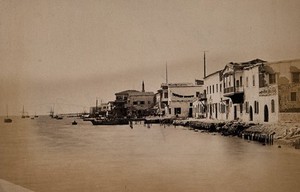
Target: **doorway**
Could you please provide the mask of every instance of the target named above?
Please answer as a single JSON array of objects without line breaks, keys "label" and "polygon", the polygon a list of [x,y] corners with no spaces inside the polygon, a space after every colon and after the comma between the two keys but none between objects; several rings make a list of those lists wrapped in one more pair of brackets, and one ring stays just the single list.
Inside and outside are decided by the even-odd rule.
[{"label": "doorway", "polygon": [[264,108],[264,122],[268,122],[269,120],[269,114],[267,105],[265,105]]},{"label": "doorway", "polygon": [[253,110],[251,105],[250,108],[249,112],[250,116],[250,121],[253,121]]},{"label": "doorway", "polygon": [[234,120],[238,119],[237,118],[237,106],[235,104],[234,109]]}]

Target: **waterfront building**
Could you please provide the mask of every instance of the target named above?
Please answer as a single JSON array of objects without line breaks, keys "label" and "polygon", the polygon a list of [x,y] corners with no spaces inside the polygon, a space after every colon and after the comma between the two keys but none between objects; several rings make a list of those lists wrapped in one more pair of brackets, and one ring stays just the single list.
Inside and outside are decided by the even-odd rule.
[{"label": "waterfront building", "polygon": [[194,100],[198,97],[203,88],[203,85],[198,83],[192,84],[194,83],[163,83],[160,90],[158,90],[159,95],[158,93],[157,99],[158,105],[161,110],[160,114],[167,116],[174,116],[186,118],[187,117],[192,117],[193,115],[193,104]]},{"label": "waterfront building", "polygon": [[90,112],[91,116],[96,117],[103,116],[107,116],[112,113],[111,112],[113,107],[113,103],[115,102],[111,101],[107,103],[100,103],[100,104],[99,106],[97,101],[96,104],[96,106],[90,107]]},{"label": "waterfront building", "polygon": [[195,117],[199,118],[200,116],[201,118],[218,119],[225,120],[225,118],[228,118],[228,110],[225,110],[225,103],[227,100],[223,98],[222,89],[222,80],[221,71],[217,71],[205,77],[204,78],[205,85],[204,86],[204,91],[199,95],[198,99],[194,102],[195,116]]},{"label": "waterfront building", "polygon": [[161,87],[157,92],[155,98],[156,105],[155,106],[157,110],[157,112],[156,113],[161,116],[167,116],[169,115],[168,100],[169,96],[168,91],[168,83],[163,83],[162,82]]},{"label": "waterfront building", "polygon": [[194,111],[192,115],[196,118],[201,118],[214,119],[226,121],[237,120],[241,120],[245,122],[264,123],[272,123],[288,121],[300,122],[300,60],[294,60],[274,62],[268,62],[258,59],[247,62],[237,63],[230,63],[225,66],[223,70],[210,74],[204,78],[204,85],[205,89],[200,93],[198,98],[194,101],[193,106]]},{"label": "waterfront building", "polygon": [[144,82],[142,82],[142,91],[132,90],[126,90],[115,94],[116,98],[115,102],[114,103],[114,110],[115,116],[122,117],[126,116],[137,117],[141,117],[149,115],[153,113],[154,101],[154,93],[152,92],[146,92]]}]

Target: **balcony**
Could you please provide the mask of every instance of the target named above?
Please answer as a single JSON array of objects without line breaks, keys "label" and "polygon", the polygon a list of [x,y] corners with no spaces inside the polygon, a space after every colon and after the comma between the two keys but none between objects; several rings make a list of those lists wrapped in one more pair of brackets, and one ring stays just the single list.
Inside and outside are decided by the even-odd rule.
[{"label": "balcony", "polygon": [[225,88],[224,91],[224,96],[228,96],[236,94],[244,93],[243,87],[234,87],[236,88],[232,87],[227,87],[229,88]]},{"label": "balcony", "polygon": [[224,93],[222,94],[226,97],[232,98],[231,99],[234,104],[235,103],[243,103],[244,99],[244,91],[243,87],[239,86],[241,87],[232,87],[224,88]]}]

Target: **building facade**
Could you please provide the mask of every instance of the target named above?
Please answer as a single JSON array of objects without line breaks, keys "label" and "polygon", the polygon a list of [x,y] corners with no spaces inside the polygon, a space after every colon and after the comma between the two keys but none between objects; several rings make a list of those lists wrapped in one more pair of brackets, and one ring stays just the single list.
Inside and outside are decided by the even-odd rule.
[{"label": "building facade", "polygon": [[230,63],[226,65],[224,69],[207,76],[204,80],[204,85],[205,89],[193,104],[194,112],[194,117],[199,118],[204,118],[221,120],[226,121],[237,120],[241,120],[245,122],[264,123],[275,123],[279,121],[300,121],[300,60],[295,60],[275,62],[268,62],[258,59],[247,62],[239,63]]},{"label": "building facade", "polygon": [[192,117],[193,115],[193,102],[198,96],[202,90],[203,89],[203,85],[199,84],[187,83],[162,83],[161,88],[158,92],[157,100],[160,111],[161,110],[159,114],[167,116],[174,116],[186,118],[187,117]]}]

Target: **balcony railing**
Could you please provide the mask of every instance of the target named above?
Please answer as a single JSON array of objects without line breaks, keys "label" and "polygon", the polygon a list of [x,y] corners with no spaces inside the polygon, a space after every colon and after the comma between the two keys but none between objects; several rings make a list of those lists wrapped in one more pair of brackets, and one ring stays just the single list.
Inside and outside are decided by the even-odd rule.
[{"label": "balcony railing", "polygon": [[224,95],[228,95],[238,93],[243,93],[244,92],[243,87],[226,87],[228,88],[224,88]]}]

